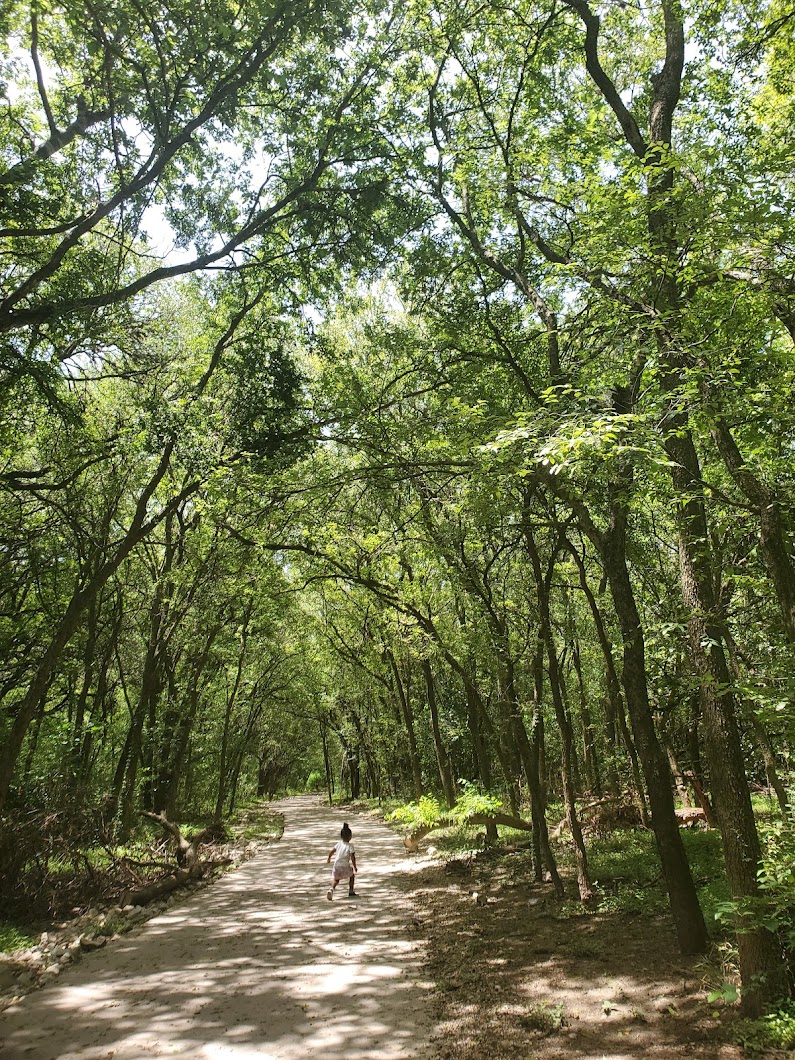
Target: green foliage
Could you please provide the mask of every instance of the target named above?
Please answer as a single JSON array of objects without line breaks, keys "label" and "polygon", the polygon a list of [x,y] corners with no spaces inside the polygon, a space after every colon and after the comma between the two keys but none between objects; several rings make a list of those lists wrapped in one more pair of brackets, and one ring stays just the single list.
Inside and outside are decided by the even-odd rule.
[{"label": "green foliage", "polygon": [[460,784],[460,789],[454,808],[446,813],[453,819],[465,823],[467,819],[473,815],[489,815],[503,811],[503,801],[501,797],[491,793],[482,791],[476,784],[463,780]]},{"label": "green foliage", "polygon": [[795,827],[792,818],[782,820],[774,820],[765,824],[761,831],[763,856],[759,876],[759,883],[764,899],[765,916],[781,932],[791,956],[795,953]]},{"label": "green foliage", "polygon": [[431,826],[438,822],[441,818],[446,816],[450,813],[437,797],[427,795],[415,802],[411,802],[398,807],[387,816],[388,820],[407,825],[413,829],[425,826]]},{"label": "green foliage", "polygon": [[474,783],[463,781],[461,785],[461,791],[454,807],[449,809],[435,796],[424,796],[417,802],[412,802],[398,807],[388,815],[387,819],[416,828],[423,826],[431,826],[442,820],[447,820],[464,826],[472,815],[487,815],[499,812],[502,808],[502,798],[483,791]]},{"label": "green foliage", "polygon": [[728,1005],[736,1003],[740,997],[738,988],[735,983],[727,982],[723,982],[719,988],[710,992],[707,997],[708,1003],[713,1004],[719,1000]]},{"label": "green foliage", "polygon": [[308,792],[316,792],[322,790],[325,785],[325,775],[319,771],[311,771],[307,777],[305,785],[305,790]]},{"label": "green foliage", "polygon": [[530,1010],[524,1013],[519,1017],[518,1022],[523,1029],[539,1034],[546,1037],[562,1029],[567,1023],[564,1006],[560,1004],[554,1004],[550,1002],[542,1002],[532,1006]]},{"label": "green foliage", "polygon": [[0,924],[0,952],[11,952],[20,949],[27,948],[35,944],[37,938],[24,926],[9,922],[3,921]]},{"label": "green foliage", "polygon": [[736,1038],[749,1054],[764,1053],[774,1050],[789,1051],[795,1050],[795,1002],[789,1002],[777,1010],[758,1019],[740,1021],[735,1027]]}]

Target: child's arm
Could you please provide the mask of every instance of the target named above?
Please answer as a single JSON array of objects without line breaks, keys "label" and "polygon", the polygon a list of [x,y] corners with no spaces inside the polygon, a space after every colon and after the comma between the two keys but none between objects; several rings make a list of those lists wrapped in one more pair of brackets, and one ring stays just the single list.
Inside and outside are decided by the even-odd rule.
[{"label": "child's arm", "polygon": [[355,853],[351,852],[351,861],[354,872],[354,874],[358,872]]},{"label": "child's arm", "polygon": [[329,864],[331,859],[334,854],[336,850],[336,846],[332,848],[332,849],[329,853],[327,859],[327,864]]}]

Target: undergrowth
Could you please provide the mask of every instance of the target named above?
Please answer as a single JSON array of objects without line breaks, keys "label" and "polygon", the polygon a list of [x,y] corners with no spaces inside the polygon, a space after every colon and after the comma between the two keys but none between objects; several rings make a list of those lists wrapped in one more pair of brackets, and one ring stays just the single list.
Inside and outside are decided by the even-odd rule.
[{"label": "undergrowth", "polygon": [[739,1021],[736,1027],[736,1038],[746,1051],[752,1055],[774,1051],[795,1051],[795,1001],[789,1001],[775,1011],[758,1019]]},{"label": "undergrowth", "polygon": [[0,922],[0,953],[26,948],[36,943],[37,937],[30,933],[29,925],[22,926],[8,922]]},{"label": "undergrowth", "polygon": [[[79,815],[26,813],[20,821],[6,817],[0,847],[0,953],[26,947],[51,921],[67,919],[94,905],[102,907],[118,900],[120,892],[156,880],[174,868],[173,842],[155,824],[142,822],[136,834],[124,844],[117,843],[105,831],[100,820],[86,811]],[[261,802],[243,806],[217,830],[213,841],[237,844],[279,838],[283,829],[283,817]],[[208,823],[198,819],[181,820],[180,827],[188,840]]]}]

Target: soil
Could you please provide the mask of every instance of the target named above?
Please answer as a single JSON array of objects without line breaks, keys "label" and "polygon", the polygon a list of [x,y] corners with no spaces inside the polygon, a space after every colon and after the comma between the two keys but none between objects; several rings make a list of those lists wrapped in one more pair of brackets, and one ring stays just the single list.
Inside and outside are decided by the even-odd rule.
[{"label": "soil", "polygon": [[[526,855],[487,852],[442,863],[427,855],[406,855],[400,838],[372,815],[326,808],[316,796],[272,805],[285,816],[285,836],[234,871],[106,945],[62,966],[51,983],[0,1013],[0,1056],[5,1060],[140,1060],[147,1057],[298,1060],[314,1055],[329,1060],[653,1060],[741,1060],[742,1051],[730,1041],[735,1010],[707,1004],[702,965],[677,954],[672,926],[665,918],[579,912],[577,904],[556,902],[549,887],[529,881]],[[359,853],[358,899],[325,899],[329,873],[324,861],[347,814]]]},{"label": "soil", "polygon": [[735,1010],[707,1003],[702,964],[677,952],[672,924],[665,918],[598,914],[573,915],[572,905],[555,902],[550,886],[526,882],[526,857],[484,855],[440,864],[418,857],[417,872],[405,880],[415,903],[414,930],[427,942],[428,976],[435,984],[437,1026],[434,1032],[435,1057],[439,1060],[565,1060],[580,1058],[591,1060],[740,1060],[744,1051],[730,1041]]},{"label": "soil", "polygon": [[427,1055],[431,1020],[428,985],[421,979],[422,945],[410,932],[411,905],[395,886],[395,879],[413,867],[404,855],[401,840],[381,822],[364,816],[350,820],[361,859],[358,899],[326,899],[329,874],[325,859],[341,827],[340,813],[310,795],[271,806],[285,815],[284,837],[236,870],[100,949],[64,966],[51,983],[0,1013],[0,1056],[5,1060],[138,1060],[153,1057],[301,1060],[314,1055],[329,1060],[416,1060]]}]

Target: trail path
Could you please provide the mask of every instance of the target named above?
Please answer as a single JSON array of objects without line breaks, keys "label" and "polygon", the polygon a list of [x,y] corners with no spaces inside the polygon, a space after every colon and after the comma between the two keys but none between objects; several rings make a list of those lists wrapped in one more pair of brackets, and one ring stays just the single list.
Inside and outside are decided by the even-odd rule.
[{"label": "trail path", "polygon": [[272,805],[286,815],[284,836],[242,867],[126,936],[63,971],[56,982],[0,1015],[0,1056],[5,1060],[134,1060],[164,1056],[205,1060],[305,1060],[308,1056],[329,1060],[406,1060],[425,1056],[431,1020],[427,989],[420,980],[418,943],[409,940],[407,905],[391,878],[403,864],[401,841],[381,823],[368,817],[351,818],[361,875],[357,883],[358,900],[325,899],[328,875],[324,860],[342,825],[339,811],[323,806],[317,797],[303,797]]}]

